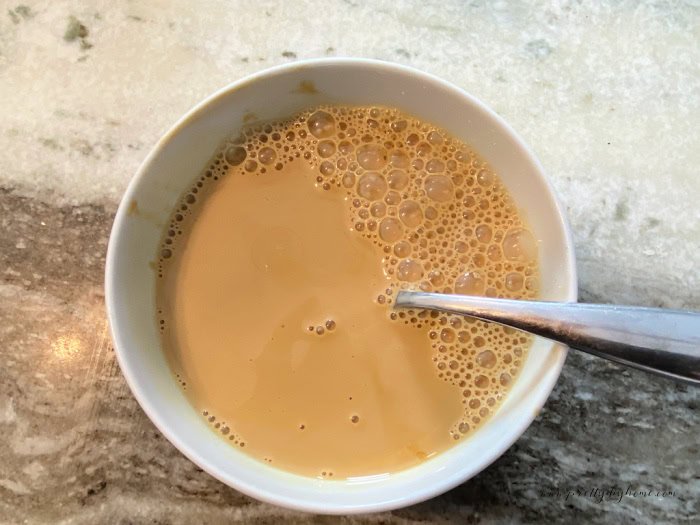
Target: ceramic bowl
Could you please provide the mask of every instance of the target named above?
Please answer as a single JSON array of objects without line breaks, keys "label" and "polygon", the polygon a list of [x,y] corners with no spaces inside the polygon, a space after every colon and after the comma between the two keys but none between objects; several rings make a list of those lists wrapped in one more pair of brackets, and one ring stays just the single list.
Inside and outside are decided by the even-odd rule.
[{"label": "ceramic bowl", "polygon": [[161,350],[155,307],[156,276],[154,266],[163,229],[175,204],[208,162],[221,142],[238,130],[251,115],[261,121],[285,117],[312,106],[329,103],[391,106],[440,126],[474,147],[493,167],[507,187],[538,241],[542,299],[575,302],[577,290],[573,244],[563,211],[537,159],[507,123],[484,104],[457,87],[434,76],[404,66],[366,59],[325,59],[299,62],[262,71],[233,83],[204,100],[180,119],[154,147],[129,185],[117,213],[110,238],[106,268],[106,303],[117,357],[128,384],[146,414],[173,445],[212,476],[254,498],[285,507],[319,513],[340,514],[387,510],[410,505],[437,495],[471,478],[500,456],[528,427],[550,394],[565,360],[566,349],[543,339],[536,340],[511,390],[497,412],[468,439],[415,467],[394,474],[345,480],[321,480],[299,476],[260,462],[233,447],[212,430],[183,394]]}]

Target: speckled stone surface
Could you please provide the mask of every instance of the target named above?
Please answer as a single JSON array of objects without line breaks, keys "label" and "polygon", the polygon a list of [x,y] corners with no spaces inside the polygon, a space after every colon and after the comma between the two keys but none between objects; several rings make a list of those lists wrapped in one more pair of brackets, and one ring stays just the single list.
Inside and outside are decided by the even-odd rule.
[{"label": "speckled stone surface", "polygon": [[413,507],[377,515],[337,518],[300,514],[253,501],[204,474],[166,441],[144,415],[127,388],[116,363],[105,320],[102,279],[107,236],[119,198],[135,169],[161,134],[193,104],[230,81],[270,65],[317,56],[365,56],[410,64],[451,80],[490,105],[518,130],[543,162],[568,212],[575,237],[582,300],[700,309],[700,134],[700,7],[697,1],[504,2],[464,1],[195,2],[33,1],[4,0],[0,6],[0,411],[0,523],[558,523],[696,523],[700,510],[699,391],[572,353],[544,410],[514,447],[480,475],[445,495]]}]

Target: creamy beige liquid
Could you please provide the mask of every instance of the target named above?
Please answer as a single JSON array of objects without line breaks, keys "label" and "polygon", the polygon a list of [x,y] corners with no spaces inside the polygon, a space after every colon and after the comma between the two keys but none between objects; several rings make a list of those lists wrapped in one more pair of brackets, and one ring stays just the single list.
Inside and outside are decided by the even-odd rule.
[{"label": "creamy beige liquid", "polygon": [[390,309],[393,296],[402,288],[508,297],[536,296],[536,249],[505,189],[487,165],[469,148],[440,130],[391,109],[332,107],[308,111],[291,119],[248,130],[244,135],[227,142],[175,211],[161,249],[157,298],[164,349],[190,400],[224,438],[260,460],[297,474],[334,479],[394,472],[419,463],[465,438],[496,409],[523,361],[531,340],[502,327],[451,316]]}]

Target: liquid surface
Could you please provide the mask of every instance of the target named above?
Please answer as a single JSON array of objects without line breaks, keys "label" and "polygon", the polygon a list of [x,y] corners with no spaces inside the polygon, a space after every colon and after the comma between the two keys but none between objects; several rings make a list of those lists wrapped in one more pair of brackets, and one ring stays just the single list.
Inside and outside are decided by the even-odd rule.
[{"label": "liquid surface", "polygon": [[388,108],[325,107],[307,111],[291,119],[249,129],[241,136],[227,142],[175,211],[161,249],[157,298],[164,350],[191,401],[221,436],[260,460],[297,474],[334,479],[394,472],[419,463],[464,439],[495,411],[522,363],[531,339],[506,328],[452,316],[418,311],[392,311],[392,299],[400,288],[506,297],[535,297],[537,289],[536,245],[495,173],[470,149],[441,130]]}]

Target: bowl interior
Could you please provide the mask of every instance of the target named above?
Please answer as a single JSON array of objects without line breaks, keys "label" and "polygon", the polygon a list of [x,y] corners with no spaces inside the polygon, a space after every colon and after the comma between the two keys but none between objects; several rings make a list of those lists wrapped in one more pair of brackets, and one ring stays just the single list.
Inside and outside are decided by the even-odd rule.
[{"label": "bowl interior", "polygon": [[245,119],[267,120],[286,116],[320,103],[391,105],[447,129],[474,147],[494,167],[525,216],[539,242],[542,299],[567,301],[576,300],[576,281],[572,245],[563,215],[536,159],[500,118],[473,98],[448,83],[409,68],[368,60],[337,59],[313,61],[270,69],[225,88],[194,108],[161,139],[132,181],[117,213],[109,246],[106,275],[107,307],[118,358],[128,383],[146,413],[169,440],[199,466],[222,481],[254,497],[288,507],[326,513],[364,512],[405,506],[439,494],[474,475],[503,453],[528,426],[551,391],[565,358],[565,349],[541,339],[537,339],[511,392],[497,413],[471,438],[417,467],[392,475],[342,481],[321,481],[286,473],[259,462],[233,448],[210,429],[188,402],[173,377],[162,353],[155,318],[155,274],[152,267],[163,228],[183,192],[199,174],[223,139],[237,131]]}]

